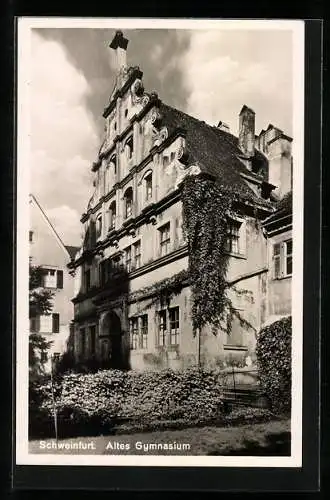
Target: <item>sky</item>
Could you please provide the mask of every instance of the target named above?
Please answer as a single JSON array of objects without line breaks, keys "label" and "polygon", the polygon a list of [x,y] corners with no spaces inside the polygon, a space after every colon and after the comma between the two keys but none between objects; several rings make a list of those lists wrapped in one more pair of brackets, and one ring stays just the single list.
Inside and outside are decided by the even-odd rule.
[{"label": "sky", "polygon": [[[85,210],[93,189],[91,167],[101,145],[104,128],[103,110],[109,101],[116,73],[116,58],[109,46],[114,34],[113,29],[57,28],[32,29],[30,94],[31,154],[30,192],[35,195],[66,245],[80,245],[82,233],[81,215]],[[256,112],[256,134],[271,123],[281,129],[288,135],[292,135],[292,31],[275,30],[259,31],[208,30],[140,29],[122,31],[129,40],[127,55],[128,65],[138,65],[142,71],[146,91],[156,91],[163,101],[213,125],[217,125],[220,120],[228,124],[232,133],[238,134],[238,115],[244,103]]]}]

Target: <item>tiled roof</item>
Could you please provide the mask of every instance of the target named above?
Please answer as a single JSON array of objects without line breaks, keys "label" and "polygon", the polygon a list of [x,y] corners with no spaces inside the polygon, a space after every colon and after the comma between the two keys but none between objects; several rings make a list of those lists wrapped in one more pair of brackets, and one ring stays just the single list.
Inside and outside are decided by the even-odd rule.
[{"label": "tiled roof", "polygon": [[253,191],[246,181],[240,174],[244,174],[255,180],[267,180],[268,172],[268,162],[265,156],[256,149],[252,165],[252,171],[248,170],[239,157],[242,153],[238,146],[238,138],[230,133],[209,125],[183,112],[169,106],[161,102],[160,111],[163,117],[163,124],[168,128],[169,134],[179,127],[186,131],[186,147],[189,154],[189,162],[198,165],[203,173],[213,176],[224,184],[236,189],[244,197],[251,198],[261,204],[266,205],[272,205]]},{"label": "tiled roof", "polygon": [[72,259],[76,256],[77,252],[81,249],[79,247],[73,246],[68,246],[66,245],[65,247],[69,254],[71,259]]}]

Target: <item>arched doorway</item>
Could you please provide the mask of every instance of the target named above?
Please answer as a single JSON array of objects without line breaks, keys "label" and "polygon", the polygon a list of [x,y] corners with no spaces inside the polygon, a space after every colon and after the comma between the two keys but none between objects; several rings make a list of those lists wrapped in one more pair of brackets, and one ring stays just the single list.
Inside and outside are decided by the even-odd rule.
[{"label": "arched doorway", "polygon": [[124,366],[123,360],[122,337],[123,335],[120,317],[114,310],[103,312],[100,318],[99,327],[99,334],[101,345],[103,345],[103,349],[101,351],[101,361],[102,365],[112,368],[120,369]]}]

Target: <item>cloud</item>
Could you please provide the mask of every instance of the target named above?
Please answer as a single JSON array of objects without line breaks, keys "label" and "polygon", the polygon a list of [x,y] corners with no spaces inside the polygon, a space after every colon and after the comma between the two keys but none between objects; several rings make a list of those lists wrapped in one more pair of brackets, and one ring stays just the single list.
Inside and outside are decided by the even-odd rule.
[{"label": "cloud", "polygon": [[232,132],[237,135],[238,123],[238,114],[244,103],[253,108],[256,113],[256,131],[271,122],[278,126],[283,128],[286,133],[291,133],[292,121],[292,109],[291,38],[290,33],[282,32],[242,31],[238,32],[212,30],[208,31],[190,31],[190,41],[188,49],[181,56],[182,79],[188,96],[186,108],[187,112],[213,125],[217,124],[221,120],[229,124]]},{"label": "cloud", "polygon": [[[84,75],[68,59],[65,49],[59,42],[45,39],[37,33],[32,34],[32,75],[30,87],[31,119],[31,184],[30,189],[36,196],[46,211],[56,215],[56,230],[61,225],[65,242],[70,242],[76,238],[81,225],[76,215],[84,211],[91,193],[92,177],[90,170],[91,164],[96,156],[99,145],[99,139],[95,122],[85,103],[91,91],[90,86]],[[61,221],[60,214],[69,219]],[[72,221],[77,221],[77,231]],[[70,205],[72,212],[68,212]]]},{"label": "cloud", "polygon": [[63,205],[51,209],[47,211],[47,215],[57,232],[63,241],[65,245],[75,245],[79,246],[81,244],[82,234],[82,226],[80,222],[80,215],[77,210],[72,208],[67,205]]}]

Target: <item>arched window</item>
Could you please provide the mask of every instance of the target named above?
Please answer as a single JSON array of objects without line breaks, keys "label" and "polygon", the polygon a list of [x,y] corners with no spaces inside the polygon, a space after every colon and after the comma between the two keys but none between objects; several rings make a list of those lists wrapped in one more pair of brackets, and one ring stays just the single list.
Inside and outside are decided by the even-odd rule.
[{"label": "arched window", "polygon": [[125,150],[127,159],[130,160],[132,158],[133,152],[133,136],[130,136],[128,140],[126,141],[125,146]]},{"label": "arched window", "polygon": [[109,209],[109,229],[115,229],[116,221],[116,202],[114,201],[110,204]]},{"label": "arched window", "polygon": [[133,191],[131,187],[127,189],[124,195],[125,209],[125,218],[128,218],[132,216],[133,200]]},{"label": "arched window", "polygon": [[116,155],[113,155],[110,160],[109,165],[110,168],[114,170],[113,171],[116,175],[117,169],[117,160]]},{"label": "arched window", "polygon": [[100,215],[97,217],[96,226],[96,237],[99,238],[101,236],[102,232],[102,215]]},{"label": "arched window", "polygon": [[146,201],[150,200],[152,197],[152,172],[150,172],[145,178],[145,197]]}]

